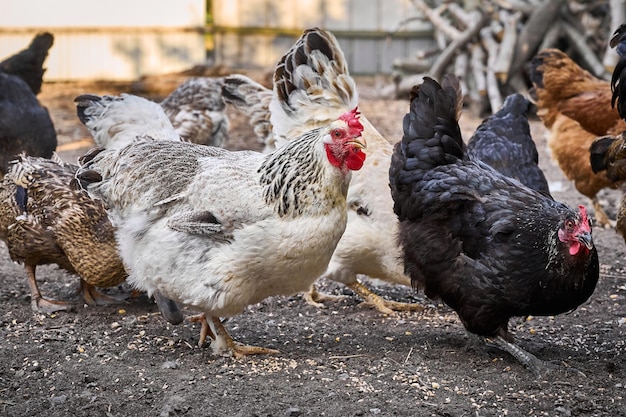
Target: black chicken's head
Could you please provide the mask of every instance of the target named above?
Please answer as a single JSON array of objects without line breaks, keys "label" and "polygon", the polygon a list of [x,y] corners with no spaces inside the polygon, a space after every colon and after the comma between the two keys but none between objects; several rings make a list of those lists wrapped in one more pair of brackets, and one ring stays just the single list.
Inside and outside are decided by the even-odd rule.
[{"label": "black chicken's head", "polygon": [[559,227],[558,234],[559,240],[567,245],[570,255],[575,256],[579,254],[588,254],[594,247],[592,236],[591,220],[588,218],[586,208],[580,204],[579,209],[579,213],[567,216]]}]

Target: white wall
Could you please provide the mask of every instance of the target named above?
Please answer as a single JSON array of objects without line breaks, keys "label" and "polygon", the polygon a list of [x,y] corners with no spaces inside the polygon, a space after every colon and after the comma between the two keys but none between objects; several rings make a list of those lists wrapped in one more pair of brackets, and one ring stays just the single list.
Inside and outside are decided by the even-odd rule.
[{"label": "white wall", "polygon": [[45,65],[48,69],[44,77],[47,81],[89,79],[133,80],[143,75],[158,74],[179,71],[204,62],[206,57],[204,37],[205,0],[108,0],[104,1],[86,0],[3,0],[0,15],[0,59],[26,47],[35,33],[45,30],[50,32],[56,37]]}]

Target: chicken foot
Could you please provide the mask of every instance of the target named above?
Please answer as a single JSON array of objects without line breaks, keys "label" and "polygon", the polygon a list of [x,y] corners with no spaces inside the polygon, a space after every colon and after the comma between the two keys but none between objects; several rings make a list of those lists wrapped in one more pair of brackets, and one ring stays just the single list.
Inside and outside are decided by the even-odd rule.
[{"label": "chicken foot", "polygon": [[598,225],[607,229],[611,228],[615,228],[616,224],[610,219],[602,207],[596,196],[591,200],[594,209],[596,221]]},{"label": "chicken foot", "polygon": [[95,286],[92,285],[81,279],[80,282],[80,292],[84,301],[87,305],[94,306],[112,305],[117,304],[124,302],[124,300],[113,297],[103,293],[97,290]]},{"label": "chicken foot", "polygon": [[493,338],[489,338],[497,347],[510,354],[529,370],[538,378],[541,377],[543,371],[547,371],[557,369],[562,369],[567,371],[571,371],[583,377],[586,377],[583,373],[576,369],[571,367],[563,367],[553,363],[544,361],[539,359],[530,353],[524,350],[516,344],[509,342],[500,336]]},{"label": "chicken foot", "polygon": [[310,288],[308,292],[304,293],[303,296],[304,300],[309,304],[317,308],[323,308],[327,307],[322,303],[325,301],[335,301],[346,298],[346,296],[338,295],[334,295],[323,293],[318,292],[316,288],[313,283]]},{"label": "chicken foot", "polygon": [[[183,313],[180,310],[176,302],[162,295],[159,291],[154,291],[153,296],[154,300],[157,305],[162,316],[170,323],[176,325],[181,323],[184,319]],[[206,333],[204,337],[206,338]]]},{"label": "chicken foot", "polygon": [[[395,315],[397,311],[421,311],[425,308],[421,304],[413,303],[404,303],[385,299],[369,290],[366,286],[357,281],[353,282],[355,283],[346,284],[352,291],[363,299],[367,305],[377,309],[381,313],[389,315]],[[342,298],[344,296],[335,296],[318,293],[316,289],[312,286],[309,292],[304,297],[307,302],[317,307],[323,307],[320,301]]]},{"label": "chicken foot", "polygon": [[53,313],[59,311],[68,311],[74,307],[66,302],[48,299],[47,299],[42,296],[37,284],[35,275],[36,265],[25,265],[25,269],[28,279],[31,296],[31,307],[34,312],[43,313]]},{"label": "chicken foot", "polygon": [[203,345],[207,335],[213,339],[212,346],[214,354],[220,354],[225,351],[230,351],[237,359],[247,355],[258,354],[272,354],[281,353],[277,350],[267,348],[242,344],[235,342],[224,327],[219,317],[210,316],[210,322],[205,314],[198,315],[190,317],[193,322],[200,322],[202,327],[199,342],[199,346]]}]

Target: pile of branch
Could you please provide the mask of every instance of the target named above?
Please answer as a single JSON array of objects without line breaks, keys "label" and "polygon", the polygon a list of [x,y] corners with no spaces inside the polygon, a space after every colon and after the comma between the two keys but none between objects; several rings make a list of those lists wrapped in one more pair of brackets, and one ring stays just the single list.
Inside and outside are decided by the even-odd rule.
[{"label": "pile of branch", "polygon": [[526,65],[539,50],[549,47],[556,47],[563,50],[596,76],[606,78],[615,64],[617,56],[614,50],[607,48],[608,39],[614,30],[625,20],[624,0],[469,0],[449,2],[433,1],[436,6],[431,6],[424,0],[411,0],[420,15],[432,24],[434,38],[438,47],[430,68],[421,73],[410,72],[412,68],[418,68],[424,57],[434,51],[418,51],[415,57],[404,60],[393,67],[396,72],[394,89],[397,97],[408,97],[408,90],[426,74],[438,80],[446,73],[455,73],[461,81],[466,101],[472,114],[479,117],[500,108],[504,97],[513,92],[525,92],[529,86],[526,74]]}]

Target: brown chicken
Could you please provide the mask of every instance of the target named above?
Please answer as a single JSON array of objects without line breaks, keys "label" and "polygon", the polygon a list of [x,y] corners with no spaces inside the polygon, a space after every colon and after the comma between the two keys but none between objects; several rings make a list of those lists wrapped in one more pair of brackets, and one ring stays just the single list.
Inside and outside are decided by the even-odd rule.
[{"label": "brown chicken", "polygon": [[[626,179],[626,131],[622,131],[620,134],[603,136],[594,141],[590,148],[590,163],[594,172],[605,173],[610,181],[620,182]],[[614,70],[611,82],[612,95],[611,100],[612,106],[617,108],[619,114],[622,119],[626,119],[626,48],[626,24],[622,24],[615,32],[610,41],[610,45],[616,48],[620,58]],[[623,197],[617,214],[616,231],[623,236],[626,242],[626,197]]]},{"label": "brown chicken", "polygon": [[574,182],[575,188],[582,194],[591,199],[595,212],[595,217],[598,224],[606,227],[610,226],[610,220],[597,200],[597,193],[604,188],[616,188],[617,184],[610,180],[604,172],[594,173],[589,162],[589,146],[599,136],[620,132],[626,129],[626,125],[617,112],[611,108],[611,88],[609,82],[597,78],[579,66],[562,51],[555,49],[546,49],[541,51],[532,59],[529,73],[533,86],[530,93],[538,108],[538,115],[549,130],[548,144],[552,156],[568,179]]}]

